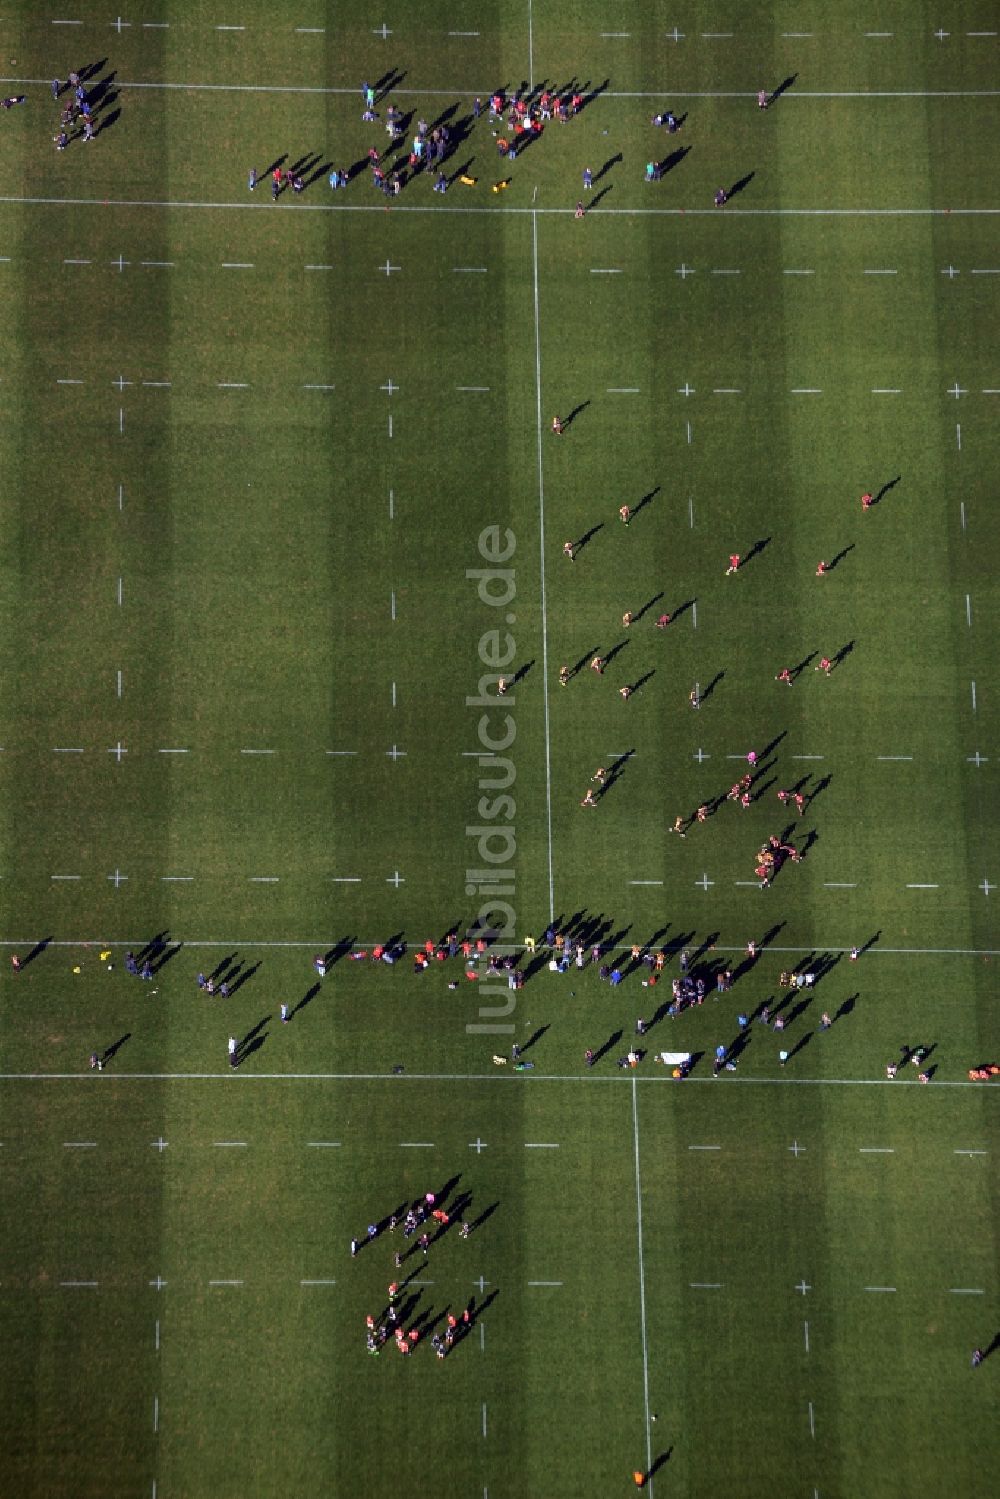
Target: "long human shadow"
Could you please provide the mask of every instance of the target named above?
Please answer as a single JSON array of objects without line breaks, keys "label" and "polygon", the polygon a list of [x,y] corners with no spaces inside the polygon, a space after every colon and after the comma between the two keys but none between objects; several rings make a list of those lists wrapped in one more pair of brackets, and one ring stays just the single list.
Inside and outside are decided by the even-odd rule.
[{"label": "long human shadow", "polygon": [[309,988],[303,996],[289,1012],[289,1020],[306,1008],[312,1000],[319,994],[322,986],[320,982],[316,982]]},{"label": "long human shadow", "polygon": [[113,1059],[121,1048],[131,1039],[131,1033],[127,1032],[105,1050],[102,1057],[102,1064],[105,1065]]},{"label": "long human shadow", "polygon": [[[659,169],[660,177],[664,176],[678,166],[692,149],[692,145],[682,145],[675,149],[659,163]],[[728,196],[733,196],[731,190]]]},{"label": "long human shadow", "polygon": [[768,102],[771,104],[778,100],[787,90],[793,86],[799,74],[795,73],[785,78],[769,96]]},{"label": "long human shadow", "polygon": [[550,1028],[550,1024],[545,1024],[538,1028],[526,1042],[519,1048],[522,1055],[538,1043]]},{"label": "long human shadow", "polygon": [[819,795],[820,795],[828,788],[832,781],[832,775],[828,773],[823,776],[816,784],[806,798],[805,807],[809,808]]},{"label": "long human shadow", "polygon": [[808,667],[819,653],[815,650],[811,652],[790,670],[793,681]]},{"label": "long human shadow", "polygon": [[470,1236],[481,1229],[498,1208],[500,1204],[498,1199],[485,1208],[475,1219],[470,1222]]},{"label": "long human shadow", "polygon": [[394,64],[385,72],[375,85],[375,94],[377,103],[381,102],[392,89],[399,87],[407,75],[405,70],[401,72]]},{"label": "long human shadow", "polygon": [[37,941],[28,953],[21,961],[21,971],[37,958],[41,956],[49,945],[53,942],[54,936],[48,936]]},{"label": "long human shadow", "polygon": [[631,687],[630,697],[636,695],[640,690],[656,673],[656,669],[652,668],[630,685]]},{"label": "long human shadow", "polygon": [[757,539],[750,550],[742,559],[740,565],[741,572],[748,564],[762,553],[770,543],[772,538],[768,536],[769,537]]},{"label": "long human shadow", "polygon": [[732,185],[727,191],[727,199],[731,200],[735,196],[746,188],[752,180],[756,174],[755,171],[751,171]]},{"label": "long human shadow", "polygon": [[826,566],[826,572],[832,572],[855,548],[857,543],[852,543],[841,549],[830,561]]},{"label": "long human shadow", "polygon": [[837,668],[847,657],[853,651],[856,642],[853,640],[841,647],[833,658],[832,665]]},{"label": "long human shadow", "polygon": [[635,519],[642,510],[660,493],[662,486],[658,483],[654,488],[644,495],[632,510],[630,518]]},{"label": "long human shadow", "polygon": [[598,205],[603,198],[613,190],[614,184],[610,183],[600,190],[590,201],[586,206],[585,212],[590,212]]},{"label": "long human shadow", "polygon": [[[589,82],[579,91],[582,95],[581,103],[577,112],[579,114],[603,93],[607,90],[610,84],[610,78],[606,78],[603,82],[591,89],[589,87]],[[619,154],[619,161],[621,157]]]},{"label": "long human shadow", "polygon": [[520,682],[528,675],[535,664],[534,658],[520,666],[516,672],[512,677],[509,684],[511,687],[515,686]]},{"label": "long human shadow", "polygon": [[726,676],[726,672],[724,668],[715,675],[705,688],[701,690],[700,697],[702,702],[706,701],[712,694],[717,686]]},{"label": "long human shadow", "polygon": [[792,1061],[794,1057],[803,1051],[808,1044],[812,1037],[813,1032],[809,1031],[803,1034],[791,1049],[787,1052],[786,1063]]},{"label": "long human shadow", "polygon": [[234,995],[257,972],[261,966],[263,960],[259,960],[255,964],[245,969],[236,976],[230,987],[230,996]]},{"label": "long human shadow", "polygon": [[240,1065],[257,1051],[265,1044],[267,1037],[266,1028],[272,1017],[266,1014],[255,1026],[242,1037],[239,1043],[237,1053],[238,1066]]},{"label": "long human shadow", "polygon": [[624,1032],[619,1028],[617,1031],[613,1032],[599,1050],[593,1055],[593,1065],[597,1065],[621,1040]]},{"label": "long human shadow", "polygon": [[594,183],[601,181],[614,165],[623,162],[623,156],[621,151],[620,151],[605,162],[597,173],[592,179]]},{"label": "long human shadow", "polygon": [[604,527],[604,522],[599,522],[588,530],[575,544],[575,551],[578,556],[580,552]]},{"label": "long human shadow", "polygon": [[675,609],[671,615],[671,622],[675,622],[679,618],[694,607],[697,601],[696,597],[685,601]]},{"label": "long human shadow", "polygon": [[872,505],[878,505],[882,500],[901,480],[902,475],[897,475],[896,477],[882,485],[877,494],[873,496]]},{"label": "long human shadow", "polygon": [[463,163],[455,168],[447,178],[448,186],[451,187],[464,176],[468,174],[475,160],[475,156],[468,159]]},{"label": "long human shadow", "polygon": [[616,644],[604,659],[605,669],[628,645],[630,641],[626,638]]},{"label": "long human shadow", "polygon": [[566,430],[587,407],[592,403],[590,398],[576,405],[563,420],[563,429]]},{"label": "long human shadow", "polygon": [[644,604],[633,616],[633,623],[637,623],[665,596],[662,590]]}]

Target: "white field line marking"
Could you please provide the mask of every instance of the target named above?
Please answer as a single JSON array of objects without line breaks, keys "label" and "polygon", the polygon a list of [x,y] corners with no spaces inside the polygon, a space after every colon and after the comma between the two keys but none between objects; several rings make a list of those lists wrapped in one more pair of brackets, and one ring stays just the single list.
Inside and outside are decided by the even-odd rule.
[{"label": "white field line marking", "polygon": [[741,394],[741,389],[739,388],[714,388],[712,394]]},{"label": "white field line marking", "polygon": [[313,390],[326,392],[336,390],[335,384],[315,383],[306,383],[302,388],[309,390]]},{"label": "white field line marking", "polygon": [[225,263],[221,263],[221,268],[230,269],[235,269],[254,268],[254,263]]},{"label": "white field line marking", "polygon": [[629,880],[628,883],[631,886],[653,886],[660,887],[664,884],[664,880]]},{"label": "white field line marking", "polygon": [[160,261],[141,261],[140,263],[143,267],[150,268],[172,268],[175,264],[174,262]]},{"label": "white field line marking", "polygon": [[296,34],[325,34],[326,28],[318,27],[294,27]]},{"label": "white field line marking", "polygon": [[120,408],[119,415],[119,420],[120,434],[124,434],[124,412],[123,408]]},{"label": "white field line marking", "polygon": [[330,264],[306,264],[304,268],[307,272],[318,271],[332,271],[335,267]]},{"label": "white field line marking", "polygon": [[391,593],[391,618],[394,622],[396,619],[396,598],[394,590]]},{"label": "white field line marking", "polygon": [[300,1286],[329,1286],[336,1285],[336,1280],[332,1279],[304,1279],[300,1281]]},{"label": "white field line marking", "polygon": [[485,1439],[487,1433],[487,1407],[485,1401],[482,1404],[482,1434]]},{"label": "white field line marking", "polygon": [[153,1408],[153,1430],[154,1434],[158,1432],[159,1410],[159,1404],[158,1397],[154,1395]]},{"label": "white field line marking", "polygon": [[451,37],[459,37],[470,38],[477,37],[481,34],[477,31],[449,31],[447,34]]},{"label": "white field line marking", "polygon": [[397,705],[397,688],[396,683],[394,680],[391,684],[391,702],[394,709]]},{"label": "white field line marking", "polygon": [[342,1142],[326,1141],[306,1141],[307,1148],[340,1148]]},{"label": "white field line marking", "polygon": [[155,1322],[155,1351],[159,1352],[160,1346],[160,1323],[158,1318]]},{"label": "white field line marking", "polygon": [[694,526],[693,497],[689,496],[688,506],[689,514],[689,525],[692,530]]},{"label": "white field line marking", "polygon": [[551,739],[548,688],[548,646],[547,633],[545,505],[543,463],[542,393],[538,262],[537,217],[533,210],[532,219],[532,253],[536,394],[537,460],[539,499],[540,592],[542,624],[542,680],[544,717],[549,912],[550,921],[555,919],[551,791]]},{"label": "white field line marking", "polygon": [[783,270],[783,274],[787,276],[811,276],[815,274],[814,269],[804,269],[788,268]]},{"label": "white field line marking", "polygon": [[388,435],[390,439],[393,437],[393,417],[391,411],[388,415]]},{"label": "white field line marking", "polygon": [[488,393],[490,389],[489,387],[479,386],[457,386],[456,390],[460,392],[483,393]]},{"label": "white field line marking", "polygon": [[895,1153],[894,1148],[874,1147],[860,1147],[858,1153],[885,1154],[890,1154]]},{"label": "white field line marking", "polygon": [[533,1281],[529,1280],[527,1283],[529,1287],[561,1287],[564,1283],[560,1281]]},{"label": "white field line marking", "polygon": [[248,755],[253,756],[258,755],[262,755],[266,756],[276,754],[275,750],[267,748],[244,748],[240,750],[241,755]]},{"label": "white field line marking", "polygon": [[142,383],[143,387],[150,388],[170,388],[173,382],[169,381],[161,381],[143,380]]},{"label": "white field line marking", "polygon": [[[697,628],[697,602],[695,601],[692,605],[692,620],[693,628]],[[696,691],[697,689],[697,683],[696,685]]]},{"label": "white field line marking", "polygon": [[627,38],[632,34],[625,32],[600,32],[601,37],[605,39]]},{"label": "white field line marking", "polygon": [[971,689],[972,709],[974,713],[977,707],[976,696],[976,685],[975,681],[971,681]]},{"label": "white field line marking", "polygon": [[452,273],[480,273],[484,274],[488,272],[488,267],[483,267],[455,266]]},{"label": "white field line marking", "polygon": [[887,1286],[866,1286],[864,1291],[875,1293],[892,1293],[896,1292],[896,1288]]},{"label": "white field line marking", "polygon": [[243,32],[246,28],[242,25],[231,25],[221,24],[215,26],[215,29],[220,31],[235,32]]},{"label": "white field line marking", "polygon": [[890,38],[894,36],[894,32],[866,32],[865,35],[868,38]]},{"label": "white field line marking", "polygon": [[871,276],[893,276],[898,274],[897,269],[865,269],[863,274]]},{"label": "white field line marking", "polygon": [[960,1155],[975,1156],[984,1156],[987,1154],[986,1150],[970,1149],[957,1149],[953,1152]]},{"label": "white field line marking", "polygon": [[97,1288],[99,1282],[95,1281],[86,1281],[68,1280],[59,1282],[61,1287],[90,1288]]},{"label": "white field line marking", "polygon": [[328,757],[356,757],[358,752],[354,751],[332,750],[328,750],[326,753]]},{"label": "white field line marking", "polygon": [[82,748],[72,747],[53,747],[53,753],[70,754],[82,754],[85,752]]},{"label": "white field line marking", "polygon": [[808,1405],[809,1421],[811,1437],[815,1440],[815,1424],[813,1404],[810,1400]]},{"label": "white field line marking", "polygon": [[723,1283],[689,1283],[689,1288],[700,1289],[717,1289],[722,1288]]},{"label": "white field line marking", "polygon": [[118,607],[122,607],[123,595],[123,580],[120,576],[117,581],[117,603]]},{"label": "white field line marking", "polygon": [[824,888],[857,888],[857,883],[841,882],[824,882]]},{"label": "white field line marking", "polygon": [[793,388],[790,393],[798,395],[801,394],[821,394],[822,390],[819,388]]},{"label": "white field line marking", "polygon": [[985,1290],[977,1288],[949,1288],[949,1294],[975,1295],[985,1295]]},{"label": "white field line marking", "polygon": [[60,385],[83,385],[83,379],[66,378],[61,379],[57,379],[56,383]]},{"label": "white field line marking", "polygon": [[809,1325],[808,1321],[804,1321],[804,1340],[806,1353],[808,1354],[810,1350],[809,1335]]},{"label": "white field line marking", "polygon": [[737,276],[741,274],[741,269],[713,268],[710,273],[713,275],[726,276]]},{"label": "white field line marking", "polygon": [[715,1144],[710,1144],[706,1145],[689,1145],[688,1149],[696,1151],[718,1151],[722,1149],[721,1145]]},{"label": "white field line marking", "polygon": [[692,442],[692,426],[689,420],[686,424],[687,440],[689,446]]},{"label": "white field line marking", "polygon": [[361,881],[360,877],[331,877],[331,882],[336,883],[360,883]]},{"label": "white field line marking", "polygon": [[279,883],[279,877],[249,877],[249,882],[256,883]]},{"label": "white field line marking", "polygon": [[938,889],[939,885],[937,884],[923,883],[910,883],[905,887],[909,889]]},{"label": "white field line marking", "polygon": [[186,754],[190,753],[190,750],[186,748],[160,748],[157,753],[164,754]]},{"label": "white field line marking", "polygon": [[230,1141],[224,1140],[222,1141],[213,1141],[213,1146],[217,1148],[247,1148],[247,1141],[233,1140]]},{"label": "white field line marking", "polygon": [[625,394],[640,393],[640,389],[636,387],[620,387],[618,388],[607,388],[606,393]]},{"label": "white field line marking", "polygon": [[[852,1078],[752,1077],[732,1077],[728,1086],[800,1087],[805,1086],[843,1087],[886,1087],[898,1091],[903,1088],[920,1086],[917,1079]],[[246,1079],[264,1082],[386,1081],[384,1073],[246,1073]],[[116,1082],[187,1082],[222,1081],[232,1077],[232,1069],[228,1067],[212,1072],[192,1072],[116,1074]],[[521,1085],[515,1080],[492,1072],[481,1074],[407,1074],[407,1081],[419,1081]],[[78,1082],[91,1076],[89,1071],[0,1073],[0,1081],[20,1082],[53,1081]],[[535,1083],[545,1081],[597,1085],[601,1083],[620,1084],[616,1077],[600,1077],[589,1073],[581,1076],[540,1074]],[[982,1090],[982,1085],[974,1081],[940,1079],[935,1082],[934,1097],[946,1089]],[[633,1080],[652,1085],[669,1084],[672,1079],[651,1075]],[[714,1079],[708,1073],[705,1077],[690,1076],[688,1082],[710,1084]],[[317,943],[285,944],[315,948]],[[233,947],[235,942],[207,945]],[[392,1076],[392,1086],[400,1086],[399,1078]],[[278,945],[257,943],[257,947],[272,947]],[[802,954],[816,949],[795,949]],[[963,950],[959,955],[978,955]],[[1000,956],[1000,952],[990,952],[989,956]],[[770,948],[771,953],[784,949]],[[744,952],[742,947],[732,951]]]},{"label": "white field line marking", "polygon": [[123,674],[120,668],[117,672],[117,696],[120,700],[122,696],[123,688]]},{"label": "white field line marking", "polygon": [[960,514],[962,529],[965,530],[967,526],[966,513],[964,504],[964,500],[960,504]]},{"label": "white field line marking", "polygon": [[961,425],[956,423],[956,432],[957,446],[959,451],[961,451]]},{"label": "white field line marking", "polygon": [[83,1141],[67,1141],[62,1143],[64,1148],[85,1149],[97,1148],[97,1142]]},{"label": "white field line marking", "polygon": [[433,1142],[400,1142],[400,1148],[434,1148]]},{"label": "white field line marking", "polygon": [[792,759],[799,760],[821,760],[825,758],[823,755],[811,754],[799,754],[791,757]]},{"label": "white field line marking", "polygon": [[64,259],[63,263],[70,265],[89,265],[93,263],[92,260],[86,259]]},{"label": "white field line marking", "polygon": [[559,1142],[525,1142],[524,1148],[531,1149],[560,1149]]},{"label": "white field line marking", "polygon": [[161,882],[193,882],[194,878],[193,876],[161,876]]},{"label": "white field line marking", "polygon": [[651,1439],[649,1413],[649,1395],[648,1362],[643,1244],[639,1133],[637,1107],[636,1078],[632,1078],[632,1115],[634,1142],[634,1157],[636,1192],[637,1229],[640,1287],[640,1298],[643,1368],[643,1384],[646,1442],[646,1472],[652,1467]]},{"label": "white field line marking", "polygon": [[54,881],[79,881],[82,877],[78,875],[55,874],[50,877]]},{"label": "white field line marking", "polygon": [[228,389],[245,389],[250,387],[247,382],[217,382],[217,388]]},{"label": "white field line marking", "polygon": [[902,392],[900,388],[872,388],[871,393],[873,394],[886,395],[890,394],[892,395],[901,394]]},{"label": "white field line marking", "polygon": [[244,1284],[244,1280],[210,1280],[208,1283],[210,1287],[241,1286]]},{"label": "white field line marking", "polygon": [[591,268],[591,274],[622,274],[623,272],[621,268]]},{"label": "white field line marking", "polygon": [[912,755],[880,755],[876,757],[878,761],[887,762],[912,762],[914,758]]}]

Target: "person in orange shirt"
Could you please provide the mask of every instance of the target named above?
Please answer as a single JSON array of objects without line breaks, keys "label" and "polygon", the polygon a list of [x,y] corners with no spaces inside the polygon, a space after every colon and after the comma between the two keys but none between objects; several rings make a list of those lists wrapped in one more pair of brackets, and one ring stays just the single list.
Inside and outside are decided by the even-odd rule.
[{"label": "person in orange shirt", "polygon": [[869,493],[865,492],[861,497],[861,504],[863,512],[864,512],[870,509],[873,503],[873,496]]},{"label": "person in orange shirt", "polygon": [[828,569],[828,564],[822,560],[818,563],[815,576],[820,577],[825,576]]}]

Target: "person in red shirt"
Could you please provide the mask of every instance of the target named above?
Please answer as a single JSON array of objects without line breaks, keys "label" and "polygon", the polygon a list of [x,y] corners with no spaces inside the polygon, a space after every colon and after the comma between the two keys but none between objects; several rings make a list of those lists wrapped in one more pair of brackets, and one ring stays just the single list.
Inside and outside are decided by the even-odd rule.
[{"label": "person in red shirt", "polygon": [[873,503],[873,496],[869,493],[865,492],[861,497],[861,504],[863,512],[864,512],[870,509]]},{"label": "person in red shirt", "polygon": [[821,560],[818,564],[816,570],[816,576],[821,577],[825,575],[829,565],[824,561]]},{"label": "person in red shirt", "polygon": [[824,656],[814,670],[819,671],[823,671],[825,675],[829,676],[832,670],[832,661],[828,658]]},{"label": "person in red shirt", "polygon": [[664,629],[669,625],[671,618],[670,613],[665,613],[658,617],[656,623],[656,627],[660,629]]},{"label": "person in red shirt", "polygon": [[775,680],[792,685],[793,679],[790,671],[788,668],[784,668],[776,675]]},{"label": "person in red shirt", "polygon": [[741,559],[739,554],[731,554],[729,558],[729,566],[726,571],[725,575],[728,576],[737,572],[739,568]]},{"label": "person in red shirt", "polygon": [[628,527],[631,517],[631,512],[630,508],[626,503],[619,507],[619,516],[623,524]]},{"label": "person in red shirt", "polygon": [[793,800],[796,806],[798,815],[801,816],[804,810],[805,800],[801,793],[794,793]]}]

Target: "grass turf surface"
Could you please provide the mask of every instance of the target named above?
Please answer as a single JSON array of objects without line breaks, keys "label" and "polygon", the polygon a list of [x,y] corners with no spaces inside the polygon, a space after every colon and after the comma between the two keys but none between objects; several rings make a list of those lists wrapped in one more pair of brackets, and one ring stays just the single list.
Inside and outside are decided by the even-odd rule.
[{"label": "grass turf surface", "polygon": [[[620,21],[587,4],[497,20],[412,6],[383,40],[365,12],[155,5],[121,32],[87,9],[65,33],[27,6],[4,24],[13,109],[0,176],[8,295],[0,401],[5,548],[0,573],[4,937],[10,951],[54,940],[3,987],[5,1240],[0,1255],[0,1310],[11,1378],[0,1456],[6,1494],[380,1492],[409,1463],[440,1464],[463,1495],[627,1492],[632,1468],[661,1462],[649,1486],[701,1494],[987,1492],[993,1358],[973,1376],[967,1356],[997,1331],[993,1096],[954,1084],[995,1053],[991,855],[996,821],[993,690],[996,279],[986,157],[996,119],[989,7],[727,7],[679,19],[656,5]],[[651,1043],[705,1053],[689,1084],[619,1076],[610,1063],[665,992],[535,971],[513,1007],[444,971],[337,962],[317,992],[312,952],[464,928],[479,910],[477,832],[510,825],[517,854],[500,862],[517,939],[551,921],[587,938],[697,950],[707,973],[770,933],[764,955],[723,999],[654,1028]],[[478,1227],[432,1247],[413,1317],[490,1300],[451,1357],[366,1358],[361,1332],[394,1270],[383,1240],[349,1260],[348,1239],[402,1200],[457,1178]],[[359,121],[358,84],[393,70],[399,107],[455,124],[476,189],[413,181],[389,211],[360,174],[339,196],[320,177],[297,202],[246,194],[245,173],[284,154],[351,168],[384,133]],[[587,108],[503,169],[486,119],[463,124],[474,92],[589,79]],[[46,78],[86,59],[119,91],[92,151],[51,149]],[[733,1075],[711,1082],[706,1060],[776,988],[777,971],[827,954],[827,972],[781,1040],[757,1025]],[[810,852],[759,892],[753,850],[788,823],[774,792],[803,778],[810,805],[790,836]],[[762,752],[754,802],[671,839],[669,821],[727,790],[749,747]],[[934,1045],[932,1087],[878,1084],[900,1043]],[[165,931],[170,955],[147,990],[122,974],[121,952]],[[516,685],[501,709],[472,705],[509,629]],[[192,978],[232,953],[249,976],[228,1002],[201,998]],[[507,545],[514,597],[497,609],[469,574]],[[486,1075],[492,1051],[538,1034],[530,1076]],[[510,770],[476,760],[482,714],[497,743],[511,714]],[[622,646],[607,673],[557,685],[558,668]],[[594,811],[577,806],[593,770],[628,755]],[[228,1033],[258,1042],[235,1079],[224,1067]],[[658,185],[641,181],[646,159],[691,147]],[[586,220],[571,217],[586,164],[598,177]],[[647,124],[665,104],[688,116],[676,138]],[[102,1076],[84,1073],[87,1055],[121,1043]],[[728,552],[757,549],[744,572],[723,578]],[[580,1074],[583,1048],[609,1045],[598,1072]],[[754,94],[795,79],[764,116]],[[711,195],[753,174],[722,213]],[[696,717],[686,695],[716,681]],[[774,673],[807,662],[791,691]],[[855,967],[841,950],[877,938]],[[812,666],[845,650],[829,680]],[[560,551],[594,530],[573,564]],[[561,440],[546,429],[580,407]]]}]

